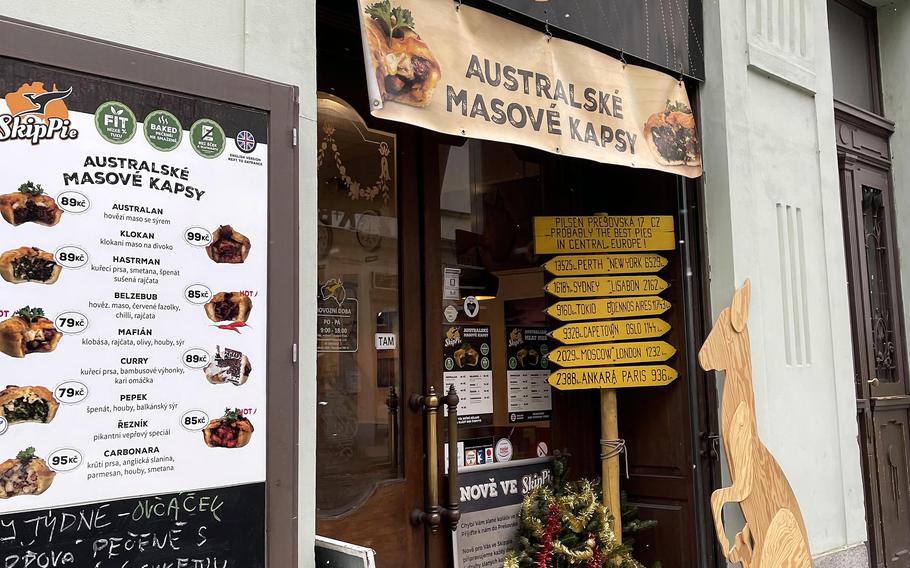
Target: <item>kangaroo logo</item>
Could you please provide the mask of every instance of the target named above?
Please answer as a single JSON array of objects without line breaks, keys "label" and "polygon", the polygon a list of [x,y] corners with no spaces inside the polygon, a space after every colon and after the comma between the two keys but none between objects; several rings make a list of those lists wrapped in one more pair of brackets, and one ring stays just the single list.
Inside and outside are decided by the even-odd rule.
[{"label": "kangaroo logo", "polygon": [[[750,341],[746,324],[750,300],[750,284],[748,280],[735,293],[731,306],[722,311],[698,355],[699,363],[704,370],[726,371],[721,410],[723,442],[732,484],[713,493],[711,503],[717,537],[726,558],[732,563],[740,563],[745,568],[811,568],[812,564],[805,526],[796,498],[780,466],[759,438],[755,414]],[[739,503],[745,519],[745,525],[735,537],[733,546],[729,546],[722,517],[723,508],[726,503]]]},{"label": "kangaroo logo", "polygon": [[56,138],[63,140],[78,138],[78,131],[70,126],[69,112],[64,100],[73,93],[72,87],[65,90],[59,89],[55,83],[49,92],[41,81],[21,85],[16,91],[5,94],[4,100],[10,113],[0,115],[0,141],[25,139],[36,145],[42,140]]}]

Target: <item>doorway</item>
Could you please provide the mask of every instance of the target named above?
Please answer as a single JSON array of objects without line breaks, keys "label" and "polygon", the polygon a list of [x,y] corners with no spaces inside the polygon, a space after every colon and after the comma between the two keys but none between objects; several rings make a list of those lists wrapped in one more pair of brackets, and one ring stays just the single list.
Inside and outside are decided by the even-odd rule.
[{"label": "doorway", "polygon": [[[510,463],[551,459],[556,451],[568,453],[573,477],[600,477],[599,394],[595,391],[563,393],[547,387],[546,340],[521,354],[520,366],[536,371],[517,378],[519,351],[509,352],[509,337],[519,329],[524,337],[556,327],[544,314],[543,259],[533,251],[532,217],[542,215],[642,214],[675,216],[679,244],[661,276],[671,285],[664,296],[673,306],[663,317],[672,327],[664,339],[678,349],[670,362],[681,377],[663,390],[621,392],[619,399],[620,431],[628,446],[628,477],[622,484],[640,519],[658,520],[656,529],[636,536],[636,556],[648,565],[658,560],[666,567],[714,566],[714,546],[705,528],[706,499],[715,485],[716,454],[712,452],[715,386],[696,367],[694,354],[703,335],[704,310],[700,212],[697,185],[670,175],[565,158],[522,147],[447,136],[373,118],[369,111],[355,1],[317,3],[319,118],[318,138],[320,322],[318,348],[317,534],[376,549],[379,568],[452,565],[452,531],[443,517],[438,528],[412,522],[415,513],[447,504],[446,458],[457,460],[462,472],[499,463],[493,452],[500,440],[508,441]],[[427,428],[423,411],[407,404],[413,394],[444,393],[449,384],[458,384],[461,401],[455,451],[449,451],[443,410],[439,409],[434,429]],[[452,350],[445,340],[453,327],[472,336]],[[459,378],[459,368],[474,361],[483,374]],[[435,471],[427,470],[433,454],[439,457]]]}]

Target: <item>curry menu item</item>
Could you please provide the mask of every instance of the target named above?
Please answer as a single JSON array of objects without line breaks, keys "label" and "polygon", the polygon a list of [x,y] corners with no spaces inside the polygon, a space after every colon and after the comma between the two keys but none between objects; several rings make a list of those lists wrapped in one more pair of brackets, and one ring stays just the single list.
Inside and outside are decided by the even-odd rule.
[{"label": "curry menu item", "polygon": [[55,260],[53,254],[36,247],[28,247],[24,246],[3,253],[0,257],[0,276],[6,281],[14,284],[29,283],[54,284],[61,274],[62,268]]},{"label": "curry menu item", "polygon": [[205,443],[210,447],[217,448],[242,448],[250,442],[254,429],[249,419],[245,417],[240,409],[226,409],[224,416],[210,422],[203,431]]},{"label": "curry menu item", "polygon": [[31,495],[35,496],[44,493],[53,483],[56,473],[50,469],[44,459],[36,456],[34,447],[30,447],[18,453],[15,457],[0,463],[0,500],[20,496]]},{"label": "curry menu item", "polygon": [[60,405],[49,389],[41,386],[30,386],[22,387],[11,385],[0,391],[0,417],[5,418],[10,425],[28,422],[33,422],[47,424],[53,420]]},{"label": "curry menu item", "polygon": [[0,215],[9,223],[16,226],[31,222],[46,226],[54,226],[59,222],[63,214],[63,210],[58,206],[54,198],[44,195],[44,190],[42,186],[29,181],[21,185],[17,192],[0,196]]},{"label": "curry menu item", "polygon": [[209,257],[216,263],[237,264],[243,263],[248,257],[251,247],[251,240],[244,235],[234,230],[231,225],[222,225],[212,233],[212,242],[206,247],[206,251]]},{"label": "curry menu item", "polygon": [[55,350],[62,336],[50,319],[46,318],[43,309],[26,306],[16,312],[11,318],[0,322],[0,351],[11,357],[22,358],[29,354],[38,353],[48,353]]},{"label": "curry menu item", "polygon": [[208,318],[214,322],[231,321],[236,321],[247,322],[249,316],[252,309],[252,301],[248,296],[238,292],[219,292],[213,296],[212,300],[205,304],[204,308]]},{"label": "curry menu item", "polygon": [[236,386],[240,386],[246,383],[252,371],[252,366],[247,356],[237,350],[218,346],[212,362],[204,368],[206,378],[210,384],[232,384]]}]

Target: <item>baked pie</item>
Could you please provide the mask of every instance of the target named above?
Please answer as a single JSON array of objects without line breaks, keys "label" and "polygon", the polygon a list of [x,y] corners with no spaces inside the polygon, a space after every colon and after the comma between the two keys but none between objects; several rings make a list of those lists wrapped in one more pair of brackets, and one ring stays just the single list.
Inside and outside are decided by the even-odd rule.
[{"label": "baked pie", "polygon": [[58,279],[62,269],[60,265],[55,261],[53,254],[34,247],[22,247],[4,252],[0,256],[0,275],[5,281],[15,284],[30,282],[49,284],[54,284]]},{"label": "baked pie", "polygon": [[225,415],[221,418],[212,420],[203,431],[205,443],[210,447],[235,448],[241,448],[248,444],[254,430],[250,421],[244,417],[239,409],[226,409]]},{"label": "baked pie", "polygon": [[0,392],[0,416],[4,417],[10,425],[27,422],[49,423],[53,420],[60,404],[55,400],[51,391],[44,387],[38,386],[21,387],[17,386],[8,386]]},{"label": "baked pie", "polygon": [[675,166],[679,165],[694,166],[701,166],[700,146],[696,134],[695,118],[690,108],[682,103],[667,101],[666,109],[649,117],[644,126],[644,136],[657,162],[665,166]]},{"label": "baked pie", "polygon": [[250,240],[245,236],[238,232],[234,231],[230,225],[223,225],[214,231],[212,241],[206,248],[208,256],[216,263],[237,264],[243,263],[246,259],[249,253],[251,246]]},{"label": "baked pie", "polygon": [[44,310],[40,308],[31,308],[27,306],[17,311],[11,318],[0,322],[0,351],[12,357],[21,358],[32,353],[45,353],[54,351],[62,336],[61,332],[56,329],[52,321],[44,317]]},{"label": "baked pie", "polygon": [[214,322],[233,321],[237,321],[246,322],[252,308],[252,302],[249,297],[238,292],[219,292],[213,296],[212,300],[204,305],[205,312],[210,320]]},{"label": "baked pie", "polygon": [[242,353],[233,349],[219,347],[216,348],[216,353],[214,359],[209,365],[204,368],[206,379],[213,384],[222,384],[229,383],[238,386],[242,385],[247,381],[252,370],[248,357]]},{"label": "baked pie", "polygon": [[43,459],[35,455],[35,448],[31,447],[19,452],[15,458],[7,460],[0,464],[0,499],[4,499],[24,495],[39,495],[45,492],[52,484],[55,474],[47,465]]},{"label": "baked pie", "polygon": [[43,187],[30,181],[21,185],[17,192],[0,196],[0,215],[9,223],[15,226],[30,222],[46,226],[55,226],[60,220],[64,211],[57,206],[56,202],[52,197],[45,195]]}]

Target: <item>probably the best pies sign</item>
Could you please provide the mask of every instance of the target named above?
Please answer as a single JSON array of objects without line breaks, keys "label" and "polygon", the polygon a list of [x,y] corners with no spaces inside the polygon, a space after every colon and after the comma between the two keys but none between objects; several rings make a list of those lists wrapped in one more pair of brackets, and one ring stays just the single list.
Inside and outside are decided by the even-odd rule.
[{"label": "probably the best pies sign", "polygon": [[458,5],[450,0],[359,0],[365,62],[372,113],[377,117],[409,123],[445,133],[530,146],[550,152],[608,163],[659,170],[690,177],[701,176],[701,155],[693,115],[684,85],[674,77],[646,68],[629,65],[587,47],[561,40],[471,7]]}]

